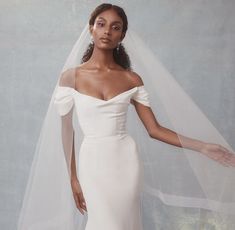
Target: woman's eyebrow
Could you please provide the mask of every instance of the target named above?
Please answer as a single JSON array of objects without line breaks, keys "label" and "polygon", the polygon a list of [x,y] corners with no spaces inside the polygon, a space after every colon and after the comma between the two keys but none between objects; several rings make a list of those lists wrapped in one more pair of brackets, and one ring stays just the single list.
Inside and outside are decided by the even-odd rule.
[{"label": "woman's eyebrow", "polygon": [[[98,19],[104,19],[102,20],[106,21],[106,19],[100,16],[99,15]],[[114,21],[111,23],[120,23],[121,25],[121,21]]]}]

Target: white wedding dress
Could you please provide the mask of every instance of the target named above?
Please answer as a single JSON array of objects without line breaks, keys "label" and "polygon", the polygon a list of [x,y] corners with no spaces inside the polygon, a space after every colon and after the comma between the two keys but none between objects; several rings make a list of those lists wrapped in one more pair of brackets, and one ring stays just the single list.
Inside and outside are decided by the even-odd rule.
[{"label": "white wedding dress", "polygon": [[[131,60],[132,69],[144,79],[144,86],[135,87],[119,94],[108,100],[104,100],[80,93],[75,90],[75,73],[71,74],[71,78],[63,79],[66,71],[78,67],[90,41],[89,23],[88,22],[74,45],[61,71],[47,111],[37,143],[21,210],[18,222],[17,230],[137,230],[178,229],[204,229],[200,226],[207,224],[206,229],[215,229],[215,225],[221,225],[217,229],[235,229],[234,219],[235,207],[235,173],[234,168],[224,166],[194,151],[184,147],[184,140],[178,135],[183,148],[176,148],[170,145],[166,145],[150,138],[140,121],[134,107],[130,105],[130,98],[150,107],[149,98],[151,103],[151,108],[162,126],[188,137],[210,143],[216,143],[228,148],[232,152],[235,152],[225,139],[164,66],[141,38],[129,27],[123,43]],[[73,196],[70,180],[70,165],[74,139],[78,177],[81,184],[87,207],[88,212],[82,215],[76,206]],[[224,130],[224,134],[229,135],[230,130]],[[221,116],[221,124],[225,121]]]},{"label": "white wedding dress", "polygon": [[143,169],[138,152],[137,146],[134,140],[128,133],[126,129],[126,120],[128,108],[131,99],[138,101],[146,106],[150,106],[148,94],[143,85],[135,87],[121,93],[108,100],[101,99],[81,93],[70,87],[58,86],[54,101],[59,115],[65,115],[74,107],[77,114],[78,120],[84,136],[81,144],[77,161],[77,170],[78,176],[86,203],[87,209],[88,219],[85,230],[143,230],[141,215],[141,197],[143,173]]}]

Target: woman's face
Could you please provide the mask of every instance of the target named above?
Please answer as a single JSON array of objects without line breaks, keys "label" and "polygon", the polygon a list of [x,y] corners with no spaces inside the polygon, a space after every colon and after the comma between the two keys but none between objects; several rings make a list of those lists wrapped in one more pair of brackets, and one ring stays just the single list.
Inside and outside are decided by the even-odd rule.
[{"label": "woman's face", "polygon": [[124,37],[125,36],[122,32],[123,24],[123,22],[121,18],[114,10],[110,9],[103,12],[98,15],[95,20],[94,25],[90,27],[90,31],[92,36],[94,40],[95,46],[102,49],[114,49],[118,44]]}]

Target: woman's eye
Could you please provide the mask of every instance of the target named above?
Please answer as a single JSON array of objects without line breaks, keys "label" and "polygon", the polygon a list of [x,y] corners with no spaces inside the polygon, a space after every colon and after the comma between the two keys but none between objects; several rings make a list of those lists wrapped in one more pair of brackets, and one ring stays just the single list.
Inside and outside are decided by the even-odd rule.
[{"label": "woman's eye", "polygon": [[[104,25],[104,23],[102,22],[97,22],[97,24],[99,27],[103,27]],[[116,30],[120,30],[121,28],[118,26],[113,26],[112,28]]]},{"label": "woman's eye", "polygon": [[100,22],[97,22],[97,25],[102,26],[103,26],[104,23]]},{"label": "woman's eye", "polygon": [[116,30],[120,30],[120,27],[116,26],[112,27]]}]

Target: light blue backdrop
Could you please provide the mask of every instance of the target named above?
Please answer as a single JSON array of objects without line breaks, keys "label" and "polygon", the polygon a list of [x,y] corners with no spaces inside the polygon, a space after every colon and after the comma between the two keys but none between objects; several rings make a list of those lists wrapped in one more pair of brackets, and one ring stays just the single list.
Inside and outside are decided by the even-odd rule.
[{"label": "light blue backdrop", "polygon": [[[35,147],[42,123],[46,112],[50,97],[61,69],[67,56],[94,8],[103,1],[62,0],[54,1],[36,0],[32,1],[20,0],[0,1],[0,59],[1,76],[0,83],[1,116],[0,161],[0,230],[16,230],[16,224]],[[130,26],[139,34],[144,37],[146,42],[158,56],[162,62],[218,129],[234,149],[235,147],[235,75],[235,49],[234,45],[235,37],[235,0],[154,0],[142,1],[130,0],[128,1],[110,1],[124,7],[128,17]],[[220,123],[220,117],[226,117],[226,123]]]}]

